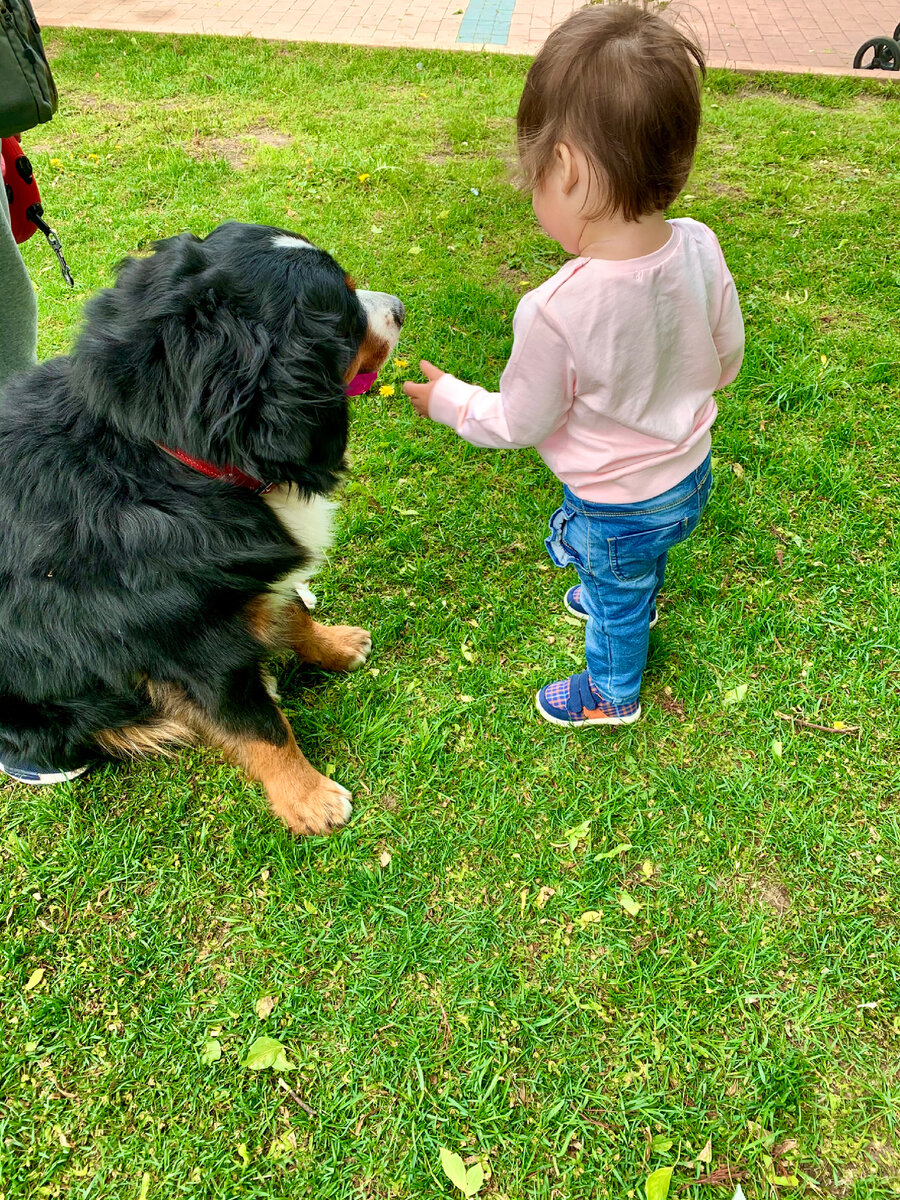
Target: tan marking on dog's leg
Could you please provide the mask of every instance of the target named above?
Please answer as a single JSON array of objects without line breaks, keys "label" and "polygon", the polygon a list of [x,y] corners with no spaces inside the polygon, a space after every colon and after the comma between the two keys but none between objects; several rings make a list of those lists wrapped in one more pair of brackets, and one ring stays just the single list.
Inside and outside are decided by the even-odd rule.
[{"label": "tan marking on dog's leg", "polygon": [[372,650],[372,640],[369,631],[356,627],[346,626],[327,627],[315,621],[300,603],[291,605],[285,614],[288,645],[303,661],[331,670],[346,672],[356,670],[366,662]]},{"label": "tan marking on dog's leg", "polygon": [[95,734],[93,739],[103,751],[115,757],[134,758],[159,755],[170,756],[178,746],[188,744],[196,739],[193,731],[176,721],[161,716],[152,718],[145,724],[102,730]]},{"label": "tan marking on dog's leg", "polygon": [[264,784],[272,811],[294,834],[326,834],[346,823],[352,814],[351,793],[339,784],[316,771],[301,752],[286,720],[282,715],[287,735],[285,745],[277,746],[251,737],[243,738],[223,733],[219,742],[226,755],[244,769],[248,775]]},{"label": "tan marking on dog's leg", "polygon": [[286,644],[285,635],[285,623],[278,603],[272,594],[267,593],[254,598],[245,606],[244,610],[251,635],[263,645],[273,649],[283,648]]},{"label": "tan marking on dog's leg", "polygon": [[182,691],[174,687],[145,680],[142,686],[146,687],[155,711],[145,723],[102,730],[93,735],[94,740],[103,751],[115,757],[124,758],[138,758],[158,755],[169,756],[180,746],[196,741],[196,730],[190,720],[190,715]]},{"label": "tan marking on dog's leg", "polygon": [[[249,735],[241,735],[223,727],[179,688],[151,683],[149,689],[155,705],[186,732],[187,740],[200,741],[223,751],[227,757],[265,787],[272,811],[294,834],[325,834],[346,823],[352,812],[351,793],[339,784],[316,771],[302,754],[285,715],[272,703],[284,730],[284,742],[279,746]],[[261,682],[265,688],[265,674],[261,670]]]}]

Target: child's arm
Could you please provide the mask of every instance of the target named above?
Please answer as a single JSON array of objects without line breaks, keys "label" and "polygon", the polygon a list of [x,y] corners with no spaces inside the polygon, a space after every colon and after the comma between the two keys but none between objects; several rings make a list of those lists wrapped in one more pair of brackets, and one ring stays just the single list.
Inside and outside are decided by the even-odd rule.
[{"label": "child's arm", "polygon": [[476,385],[466,383],[426,362],[421,367],[429,382],[425,384],[406,383],[403,388],[417,412],[449,426],[473,445],[498,448],[520,448],[539,445],[563,424],[574,399],[575,381],[573,359],[564,334],[544,309],[536,306],[523,314],[520,309],[514,321],[514,347],[500,382],[500,392],[491,393]]},{"label": "child's arm", "polygon": [[720,378],[715,390],[721,389],[736,378],[743,360],[745,341],[744,324],[733,279],[719,248],[719,254],[723,276],[722,296],[719,318],[713,330],[713,338],[720,361],[721,371]]}]

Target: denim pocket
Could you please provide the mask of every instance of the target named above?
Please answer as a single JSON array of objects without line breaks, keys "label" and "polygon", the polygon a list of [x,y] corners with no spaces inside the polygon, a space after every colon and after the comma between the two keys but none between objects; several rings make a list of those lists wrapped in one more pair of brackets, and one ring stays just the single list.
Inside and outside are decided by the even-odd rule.
[{"label": "denim pocket", "polygon": [[545,546],[554,565],[561,568],[571,565],[582,568],[584,564],[582,557],[567,536],[567,528],[577,515],[564,506],[557,509],[552,515],[549,521],[550,535],[545,541]]},{"label": "denim pocket", "polygon": [[686,539],[691,531],[691,518],[684,518],[676,523],[608,539],[610,569],[617,579],[623,582],[630,582],[643,578],[655,570],[658,560],[675,545]]}]

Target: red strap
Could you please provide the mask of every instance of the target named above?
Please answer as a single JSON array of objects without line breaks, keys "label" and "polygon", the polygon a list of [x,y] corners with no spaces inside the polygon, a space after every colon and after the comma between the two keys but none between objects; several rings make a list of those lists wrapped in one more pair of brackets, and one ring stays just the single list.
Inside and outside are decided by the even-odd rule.
[{"label": "red strap", "polygon": [[232,465],[221,467],[191,456],[182,451],[170,448],[158,442],[159,448],[186,465],[208,477],[221,480],[236,486],[250,490],[262,495],[270,491],[275,485],[271,483],[266,483],[248,475]]}]

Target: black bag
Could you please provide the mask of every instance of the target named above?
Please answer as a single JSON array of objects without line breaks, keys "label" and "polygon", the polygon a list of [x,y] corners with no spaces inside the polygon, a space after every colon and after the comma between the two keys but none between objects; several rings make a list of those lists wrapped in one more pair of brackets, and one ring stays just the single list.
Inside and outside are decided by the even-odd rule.
[{"label": "black bag", "polygon": [[57,92],[42,44],[39,27],[30,0],[0,0],[0,138],[8,137],[50,120],[58,105]]}]

